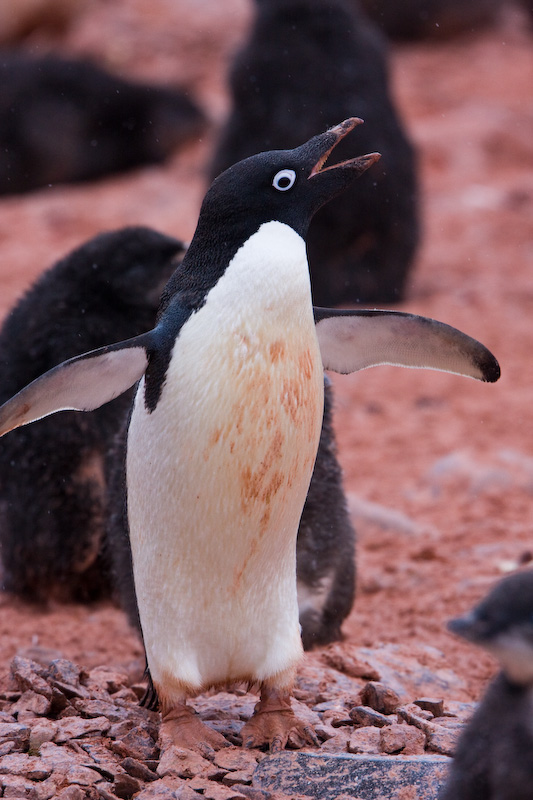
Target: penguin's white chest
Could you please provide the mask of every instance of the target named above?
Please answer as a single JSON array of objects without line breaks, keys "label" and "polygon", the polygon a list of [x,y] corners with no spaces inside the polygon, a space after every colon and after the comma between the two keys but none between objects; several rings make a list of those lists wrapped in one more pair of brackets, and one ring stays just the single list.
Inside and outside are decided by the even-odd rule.
[{"label": "penguin's white chest", "polygon": [[138,603],[151,676],[161,696],[167,699],[211,685],[239,679],[262,680],[291,668],[301,653],[296,592],[295,557],[296,534],[316,455],[322,420],[323,370],[313,321],[305,243],[290,227],[272,221],[264,226],[241,248],[201,308],[185,323],[176,341],[158,406],[149,414],[144,406],[144,381],[139,386],[129,429],[127,467],[128,511]]}]

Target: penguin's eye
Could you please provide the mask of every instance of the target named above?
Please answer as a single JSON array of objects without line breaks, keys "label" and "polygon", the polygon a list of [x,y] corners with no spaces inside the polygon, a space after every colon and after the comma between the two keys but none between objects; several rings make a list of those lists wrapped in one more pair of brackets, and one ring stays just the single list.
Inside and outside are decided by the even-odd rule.
[{"label": "penguin's eye", "polygon": [[294,170],[288,169],[283,169],[276,174],[273,180],[272,184],[274,188],[280,191],[286,191],[292,188],[296,179],[296,174]]}]

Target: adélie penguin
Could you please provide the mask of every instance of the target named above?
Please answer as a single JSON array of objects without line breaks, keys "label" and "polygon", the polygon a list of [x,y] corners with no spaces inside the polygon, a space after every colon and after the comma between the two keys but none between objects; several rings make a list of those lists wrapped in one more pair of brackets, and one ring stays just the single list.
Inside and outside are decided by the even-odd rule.
[{"label": "ad\u00e9lie penguin", "polygon": [[202,204],[196,232],[183,261],[164,289],[156,327],[146,334],[73,358],[37,379],[0,408],[0,434],[61,409],[93,410],[138,382],[128,430],[126,463],[127,507],[136,591],[149,672],[169,735],[185,747],[222,746],[228,741],[200,721],[185,700],[204,690],[240,681],[260,686],[260,702],[241,732],[244,745],[283,748],[290,734],[292,743],[316,742],[314,731],[294,715],[289,698],[302,649],[298,619],[295,553],[296,536],[318,446],[323,411],[323,368],[345,373],[383,363],[440,369],[487,381],[497,381],[500,369],[493,355],[477,341],[442,323],[400,312],[313,309],[305,244],[306,232],[312,215],[378,158],[375,153],[328,166],[325,162],[337,143],[361,121],[353,117],[291,150],[264,152],[236,164],[215,179]]}]

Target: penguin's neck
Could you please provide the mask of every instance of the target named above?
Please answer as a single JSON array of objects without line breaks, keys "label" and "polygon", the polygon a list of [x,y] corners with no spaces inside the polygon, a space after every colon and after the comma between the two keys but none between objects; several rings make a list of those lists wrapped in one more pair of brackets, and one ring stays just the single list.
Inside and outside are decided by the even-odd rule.
[{"label": "penguin's neck", "polygon": [[268,319],[274,323],[280,322],[289,326],[293,323],[299,325],[302,321],[300,316],[303,312],[308,318],[312,318],[312,305],[309,272],[304,240],[289,226],[280,222],[272,221],[263,224],[237,251],[221,279],[209,294],[206,302],[219,304],[227,315],[229,307],[237,315],[249,318],[251,322]]}]

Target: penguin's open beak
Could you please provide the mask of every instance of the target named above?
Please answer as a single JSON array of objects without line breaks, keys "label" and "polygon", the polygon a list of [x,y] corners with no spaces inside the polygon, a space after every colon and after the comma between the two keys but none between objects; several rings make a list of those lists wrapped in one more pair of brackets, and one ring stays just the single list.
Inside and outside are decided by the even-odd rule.
[{"label": "penguin's open beak", "polygon": [[345,171],[345,177],[350,180],[360,175],[373,164],[381,158],[380,154],[376,152],[340,162],[326,167],[324,165],[332,151],[345,136],[358,125],[364,123],[360,118],[352,117],[333,127],[321,135],[315,137],[308,145],[314,145],[313,154],[315,149],[320,152],[318,159],[310,171],[309,179],[322,175],[326,172],[337,171]]}]

